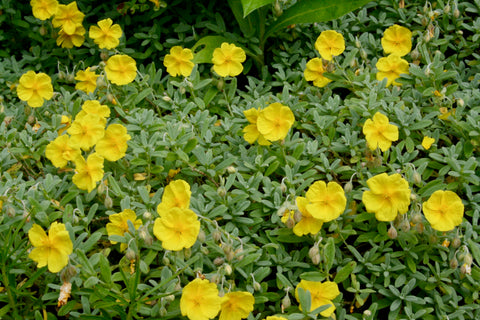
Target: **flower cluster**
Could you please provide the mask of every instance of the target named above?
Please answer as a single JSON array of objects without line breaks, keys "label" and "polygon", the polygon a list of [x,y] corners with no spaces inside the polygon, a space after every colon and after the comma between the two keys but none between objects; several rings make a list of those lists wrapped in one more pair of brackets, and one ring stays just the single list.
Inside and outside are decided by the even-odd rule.
[{"label": "flower cluster", "polygon": [[259,145],[269,145],[274,141],[284,140],[295,120],[293,113],[289,107],[277,102],[276,102],[261,110],[252,108],[243,112],[250,124],[243,129],[244,135],[244,139],[251,144],[258,140]]},{"label": "flower cluster", "polygon": [[411,31],[404,27],[395,24],[387,29],[384,33],[381,43],[385,53],[390,54],[386,57],[383,57],[379,59],[376,65],[378,71],[376,75],[377,80],[381,81],[386,78],[387,80],[387,86],[394,85],[401,85],[396,80],[402,74],[409,74],[409,65],[407,61],[401,58],[403,56],[409,53],[412,47],[412,35]]},{"label": "flower cluster", "polygon": [[[131,138],[127,131],[126,127],[121,124],[110,124],[106,129],[107,119],[110,115],[110,109],[96,100],[87,100],[82,106],[82,110],[78,113],[68,129],[66,134],[60,135],[54,140],[49,143],[46,148],[45,154],[55,167],[62,168],[68,164],[68,160],[74,162],[76,171],[72,179],[75,185],[79,188],[91,192],[95,187],[97,182],[103,178],[104,173],[103,169],[104,159],[111,161],[116,161],[124,157],[128,147],[127,142]],[[82,151],[90,151],[95,145],[95,152],[89,154],[86,160],[82,155]]]},{"label": "flower cluster", "polygon": [[327,184],[323,181],[315,181],[309,188],[306,193],[305,197],[297,197],[296,202],[297,208],[301,215],[296,220],[298,220],[293,229],[293,231],[298,237],[306,234],[317,234],[320,230],[324,222],[328,222],[336,219],[345,211],[346,205],[346,198],[343,188],[337,183],[332,181]]},{"label": "flower cluster", "polygon": [[333,30],[327,30],[322,32],[321,33],[315,43],[315,48],[319,53],[322,59],[318,58],[314,58],[308,61],[304,72],[304,76],[307,81],[313,81],[313,85],[319,87],[325,87],[331,80],[322,74],[327,71],[322,60],[329,62],[333,60],[333,57],[342,54],[345,49],[345,42],[343,35]]},{"label": "flower cluster", "polygon": [[153,229],[154,234],[162,243],[163,248],[167,250],[178,251],[183,249],[192,247],[195,243],[200,230],[200,223],[195,212],[189,209],[191,192],[189,184],[183,180],[176,180],[171,182],[166,186],[163,194],[161,203],[157,207],[157,212],[160,216],[155,221]]},{"label": "flower cluster", "polygon": [[214,318],[220,312],[219,320],[238,320],[246,318],[253,311],[253,307],[255,300],[252,294],[245,291],[231,292],[227,293],[222,297],[219,296],[219,292],[215,284],[206,279],[196,278],[185,286],[183,289],[180,301],[180,307],[182,315],[187,317],[191,320],[206,320]]}]

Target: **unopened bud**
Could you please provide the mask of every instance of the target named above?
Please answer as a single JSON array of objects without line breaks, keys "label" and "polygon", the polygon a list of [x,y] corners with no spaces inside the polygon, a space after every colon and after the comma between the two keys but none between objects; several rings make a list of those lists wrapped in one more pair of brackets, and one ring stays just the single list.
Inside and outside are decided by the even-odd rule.
[{"label": "unopened bud", "polygon": [[413,49],[415,50],[411,51],[410,55],[411,55],[412,60],[419,60],[420,56],[420,54],[418,50],[417,49]]},{"label": "unopened bud", "polygon": [[431,72],[431,70],[429,66],[428,65],[424,73],[426,76],[430,76]]},{"label": "unopened bud", "polygon": [[438,242],[438,239],[436,235],[432,234],[431,236],[430,234],[429,240],[431,244],[434,244]]},{"label": "unopened bud", "polygon": [[458,8],[455,8],[453,12],[453,16],[456,18],[459,18],[460,14],[460,10],[459,12]]},{"label": "unopened bud", "polygon": [[65,72],[63,71],[59,71],[58,74],[58,79],[60,80],[64,80],[66,76]]},{"label": "unopened bud", "polygon": [[102,195],[105,191],[106,187],[104,183],[102,182],[98,185],[97,190],[97,194]]},{"label": "unopened bud", "polygon": [[211,282],[217,284],[219,284],[221,280],[221,276],[217,274],[214,274],[211,279]]},{"label": "unopened bud", "polygon": [[153,216],[151,212],[149,211],[145,211],[143,214],[143,218],[147,220],[153,219],[152,218]]},{"label": "unopened bud", "polygon": [[456,99],[456,102],[459,107],[463,107],[464,105],[464,100],[460,98]]},{"label": "unopened bud", "polygon": [[295,225],[295,221],[290,217],[286,220],[285,224],[287,228],[292,229]]},{"label": "unopened bud", "polygon": [[458,265],[458,261],[454,256],[454,258],[450,260],[450,266],[452,269],[456,269],[457,268],[459,264]]},{"label": "unopened bud", "polygon": [[237,169],[233,166],[228,166],[227,168],[227,172],[231,174],[232,174],[236,173]]},{"label": "unopened bud", "polygon": [[6,211],[7,216],[11,217],[11,218],[15,216],[15,212],[16,213],[14,208],[10,206],[8,206],[5,211]]},{"label": "unopened bud", "polygon": [[223,264],[224,262],[224,258],[220,257],[216,257],[213,262],[215,264],[213,265],[219,266]]},{"label": "unopened bud", "polygon": [[465,256],[463,260],[464,263],[469,265],[470,266],[473,262],[472,255],[470,253],[466,253],[468,254],[465,254]]},{"label": "unopened bud", "polygon": [[423,222],[416,224],[416,226],[415,226],[418,233],[421,234],[422,234],[425,228],[424,224],[423,223]]},{"label": "unopened bud", "polygon": [[224,83],[225,83],[223,78],[220,78],[217,83],[217,89],[220,91],[222,91],[224,87]]},{"label": "unopened bud", "polygon": [[179,91],[182,95],[185,94],[186,90],[185,87],[181,87],[180,86]]},{"label": "unopened bud", "polygon": [[396,239],[398,235],[396,228],[393,226],[391,226],[388,231],[388,233],[387,233],[390,239]]},{"label": "unopened bud", "polygon": [[419,184],[422,182],[422,178],[420,174],[416,171],[414,171],[413,176],[414,183],[418,185]]},{"label": "unopened bud", "polygon": [[224,186],[220,186],[219,188],[218,186],[217,193],[220,197],[224,197],[225,196],[227,192],[225,187]]},{"label": "unopened bud", "polygon": [[253,286],[253,287],[255,291],[259,291],[261,290],[261,286],[258,282],[254,281]]},{"label": "unopened bud", "polygon": [[282,181],[280,185],[280,189],[282,193],[285,193],[287,191],[287,187],[285,183]]},{"label": "unopened bud", "polygon": [[173,100],[169,97],[170,96],[165,95],[161,98],[166,102],[169,102]]},{"label": "unopened bud", "polygon": [[298,210],[295,210],[294,217],[293,215],[294,219],[294,222],[297,223],[300,221],[301,221],[302,217],[302,213]]},{"label": "unopened bud", "polygon": [[[107,85],[107,84],[104,77],[103,76],[99,76],[96,81],[96,83],[97,87],[102,88],[106,87]],[[110,102],[112,98],[110,98],[109,100]],[[108,98],[108,95],[107,96]]]},{"label": "unopened bud", "polygon": [[373,314],[372,313],[370,310],[365,310],[363,313],[364,316],[369,317]]},{"label": "unopened bud", "polygon": [[422,26],[426,26],[428,23],[429,22],[427,17],[423,16],[421,20],[421,22]]},{"label": "unopened bud", "polygon": [[410,224],[408,220],[404,219],[400,224],[400,229],[404,232],[408,232],[410,229]]},{"label": "unopened bud", "polygon": [[169,258],[164,256],[162,259],[162,263],[166,266],[170,265],[170,260],[168,259]]},{"label": "unopened bud", "polygon": [[421,222],[422,222],[423,218],[421,214],[419,213],[415,213],[412,217],[412,223],[417,224]]},{"label": "unopened bud", "polygon": [[204,231],[202,230],[200,230],[198,234],[197,239],[200,243],[204,243],[206,238],[206,235]]},{"label": "unopened bud", "polygon": [[107,52],[103,51],[100,53],[100,57],[102,61],[106,61],[109,57],[109,54]]},{"label": "unopened bud", "polygon": [[312,261],[312,262],[314,265],[318,265],[320,262],[320,255],[318,245],[315,244],[312,248],[309,249],[309,256]]},{"label": "unopened bud", "polygon": [[285,309],[291,306],[291,301],[289,296],[288,294],[288,292],[282,300],[282,305],[284,309]]},{"label": "unopened bud", "polygon": [[218,230],[216,230],[212,232],[212,238],[213,238],[215,242],[219,242],[221,239],[221,232]]},{"label": "unopened bud", "polygon": [[75,77],[74,74],[70,73],[65,77],[66,82],[71,83],[73,83],[75,81]]},{"label": "unopened bud", "polygon": [[165,317],[168,313],[167,308],[166,310],[165,306],[161,306],[159,310],[159,314],[161,317]]},{"label": "unopened bud", "polygon": [[367,56],[368,56],[365,50],[364,49],[360,49],[360,57],[365,60],[366,58],[367,60]]},{"label": "unopened bud", "polygon": [[113,206],[113,201],[111,197],[107,195],[105,198],[104,202],[104,206],[108,209],[111,209]]},{"label": "unopened bud", "polygon": [[233,271],[231,265],[229,264],[225,264],[224,267],[226,276],[227,275],[231,275]]},{"label": "unopened bud", "polygon": [[273,12],[276,17],[280,17],[278,16],[282,15],[283,11],[282,7],[279,2],[280,1],[276,1],[273,9]]},{"label": "unopened bud", "polygon": [[134,251],[132,249],[128,248],[125,254],[125,258],[130,261],[136,259],[136,255]]},{"label": "unopened bud", "polygon": [[188,259],[191,257],[192,253],[192,252],[191,248],[184,248],[184,256],[187,260]]},{"label": "unopened bud", "polygon": [[344,192],[346,193],[350,193],[353,189],[353,185],[351,181],[348,181],[344,186]]},{"label": "unopened bud", "polygon": [[456,237],[452,240],[452,247],[456,249],[456,248],[460,247],[461,243],[461,242],[460,238]]},{"label": "unopened bud", "polygon": [[444,7],[443,11],[446,15],[447,14],[451,11],[451,7],[449,3],[447,3]]},{"label": "unopened bud", "polygon": [[416,201],[417,199],[417,195],[415,193],[411,193],[410,196],[411,201]]},{"label": "unopened bud", "polygon": [[358,38],[357,36],[355,40],[355,45],[357,48],[361,48],[361,43],[359,39]]}]

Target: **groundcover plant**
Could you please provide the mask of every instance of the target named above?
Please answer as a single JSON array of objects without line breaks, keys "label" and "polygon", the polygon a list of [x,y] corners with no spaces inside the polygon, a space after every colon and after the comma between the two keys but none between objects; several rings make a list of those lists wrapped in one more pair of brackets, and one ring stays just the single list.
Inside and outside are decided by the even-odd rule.
[{"label": "groundcover plant", "polygon": [[330,1],[313,0],[145,1],[31,0],[1,2],[0,10],[0,319],[161,319],[220,320],[381,319],[480,319],[480,243],[478,238],[480,211],[480,0],[424,0]]}]

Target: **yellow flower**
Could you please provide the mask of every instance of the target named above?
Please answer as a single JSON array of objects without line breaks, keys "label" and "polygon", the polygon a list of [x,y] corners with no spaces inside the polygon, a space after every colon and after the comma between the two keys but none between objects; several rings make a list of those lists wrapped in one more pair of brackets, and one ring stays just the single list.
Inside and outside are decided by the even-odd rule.
[{"label": "yellow flower", "polygon": [[58,135],[60,135],[70,127],[71,123],[71,118],[70,116],[62,115],[61,117],[61,121],[60,123],[65,126],[59,129],[58,130]]},{"label": "yellow flower", "polygon": [[305,71],[304,72],[304,76],[307,81],[313,81],[313,85],[319,87],[323,87],[327,85],[331,80],[323,76],[323,73],[327,71],[323,68],[323,63],[321,59],[319,58],[313,58],[307,62]]},{"label": "yellow flower", "polygon": [[166,186],[163,194],[161,203],[157,207],[157,211],[160,215],[165,212],[172,208],[176,207],[181,208],[189,208],[190,204],[190,199],[191,195],[190,186],[186,181],[182,180],[176,180],[171,182]]},{"label": "yellow flower", "polygon": [[404,27],[395,24],[386,30],[385,31],[381,41],[382,46],[386,54],[394,54],[401,57],[407,54],[411,51],[412,45],[412,32],[408,29]]},{"label": "yellow flower", "polygon": [[363,192],[362,201],[364,204],[367,212],[374,212],[378,221],[392,221],[396,218],[398,213],[403,214],[407,212],[410,202],[410,197],[411,191],[407,181],[401,177],[401,175],[397,173],[389,176],[385,173],[382,173],[367,180],[367,184],[370,190]]},{"label": "yellow flower", "polygon": [[363,127],[363,132],[366,138],[367,144],[370,150],[374,150],[379,147],[381,151],[385,151],[389,149],[393,141],[397,141],[399,133],[398,132],[398,127],[394,125],[389,123],[388,117],[384,115],[378,112],[373,116],[373,119],[367,119]]},{"label": "yellow flower", "polygon": [[409,74],[409,65],[407,61],[394,54],[392,54],[387,57],[380,58],[376,64],[378,71],[376,75],[376,79],[381,82],[385,78],[387,78],[387,82],[386,87],[390,86],[391,84],[396,85],[402,85],[395,81],[402,74]]},{"label": "yellow flower", "polygon": [[82,24],[85,15],[79,11],[75,0],[67,5],[59,4],[57,11],[54,16],[52,23],[54,27],[61,27],[64,33],[68,35],[71,35],[76,32],[77,27]]},{"label": "yellow flower", "polygon": [[113,49],[119,45],[119,40],[122,35],[122,30],[119,24],[113,24],[113,21],[109,18],[97,22],[98,26],[90,26],[89,33],[89,37],[93,39],[95,43],[99,46],[100,49]]},{"label": "yellow flower", "polygon": [[207,320],[216,317],[221,307],[222,298],[219,297],[219,293],[216,285],[205,279],[196,278],[184,287],[182,293],[180,301],[180,308],[182,316],[186,316],[191,320]]},{"label": "yellow flower", "polygon": [[243,71],[243,67],[242,63],[246,60],[246,55],[243,49],[232,44],[224,42],[222,43],[220,48],[216,48],[213,53],[212,63],[214,64],[213,69],[216,73],[222,77],[231,76],[233,77],[239,75]]},{"label": "yellow flower", "polygon": [[[122,210],[122,212],[110,215],[109,218],[110,223],[107,223],[106,228],[108,236],[115,235],[122,236],[129,231],[128,226],[128,221],[131,221],[136,231],[142,224],[142,220],[138,219],[136,214],[133,210],[129,209]],[[124,251],[128,246],[126,243],[121,243],[120,251]],[[109,241],[113,244],[118,243],[115,241]]]},{"label": "yellow flower", "polygon": [[107,119],[110,115],[110,109],[107,105],[103,105],[97,100],[86,100],[82,105],[82,110],[76,115],[75,120],[80,120],[88,114],[96,115],[100,117],[101,122],[105,127],[107,120]]},{"label": "yellow flower", "polygon": [[37,267],[40,268],[48,265],[48,271],[55,273],[60,271],[68,264],[69,256],[73,250],[73,245],[68,232],[65,227],[65,224],[54,222],[51,225],[47,235],[41,226],[34,224],[28,232],[28,236],[30,241],[35,248],[30,252],[29,257],[37,263]]},{"label": "yellow flower", "polygon": [[337,297],[340,293],[338,286],[335,282],[328,281],[322,282],[302,280],[297,286],[295,290],[295,295],[298,302],[299,300],[298,291],[299,287],[306,291],[310,291],[311,301],[311,307],[309,311],[312,311],[324,305],[330,305],[330,307],[319,313],[324,317],[330,317],[336,309],[332,301]]},{"label": "yellow flower", "polygon": [[179,46],[175,46],[170,49],[170,53],[165,56],[163,64],[167,68],[167,72],[172,76],[182,75],[183,77],[187,77],[191,74],[194,64],[191,60],[194,58],[193,54],[191,50],[186,48],[185,49]]},{"label": "yellow flower", "polygon": [[30,4],[32,8],[33,15],[37,18],[41,20],[45,20],[49,18],[56,13],[58,7],[58,3],[57,0],[30,0]]},{"label": "yellow flower", "polygon": [[257,120],[257,126],[258,130],[266,139],[270,141],[274,141],[283,140],[287,136],[288,132],[293,124],[295,120],[294,116],[290,108],[280,103],[276,102],[276,103],[271,104],[264,109],[260,111]]},{"label": "yellow flower", "polygon": [[257,125],[257,121],[259,113],[259,110],[255,109],[256,108],[252,108],[243,112],[250,124],[246,126],[243,130],[244,138],[248,143],[253,144],[258,138],[258,143],[261,145],[269,145],[272,143],[265,139],[265,138],[258,130]]},{"label": "yellow flower", "polygon": [[84,42],[85,38],[84,36],[85,32],[85,28],[81,25],[77,25],[76,29],[71,34],[67,34],[63,29],[60,30],[58,36],[56,40],[57,45],[58,45],[64,48],[73,48],[73,46],[80,47]]},{"label": "yellow flower", "polygon": [[423,140],[422,141],[422,147],[426,150],[430,149],[430,148],[435,141],[435,139],[428,136],[424,136]]},{"label": "yellow flower", "polygon": [[66,135],[61,135],[47,145],[45,152],[46,157],[50,160],[55,167],[61,168],[67,165],[68,161],[74,161],[77,157],[81,155],[80,149],[71,147],[69,143],[71,139]]},{"label": "yellow flower", "polygon": [[251,293],[243,291],[235,292],[226,293],[223,298],[223,301],[221,305],[221,310],[219,320],[240,320],[247,317],[253,311],[255,299]]},{"label": "yellow flower", "polygon": [[72,146],[87,151],[93,146],[104,136],[105,130],[105,125],[101,117],[95,114],[87,114],[79,119],[75,119],[70,127],[67,131],[71,136],[70,142]]},{"label": "yellow flower", "polygon": [[315,48],[320,54],[323,59],[330,61],[333,59],[333,56],[337,56],[343,53],[345,49],[345,41],[343,35],[333,30],[322,31],[315,43]]},{"label": "yellow flower", "polygon": [[308,201],[305,197],[296,197],[296,204],[298,209],[301,213],[302,216],[299,222],[296,223],[293,229],[294,235],[301,236],[309,233],[313,235],[317,234],[320,230],[323,224],[323,221],[315,218],[312,215],[307,209]]},{"label": "yellow flower", "polygon": [[23,101],[27,101],[27,104],[31,107],[38,107],[42,106],[45,100],[50,100],[53,96],[53,87],[51,82],[51,78],[45,73],[38,73],[38,74],[33,71],[28,71],[20,77],[19,82],[17,89],[17,94],[19,98]]},{"label": "yellow flower", "polygon": [[306,198],[309,202],[306,206],[307,211],[315,218],[327,222],[337,219],[344,211],[346,207],[346,199],[344,190],[337,182],[328,182],[328,186],[324,181],[317,181],[311,185],[306,193]]},{"label": "yellow flower", "polygon": [[103,177],[104,173],[103,168],[104,159],[96,153],[91,153],[88,157],[86,161],[82,156],[78,157],[74,160],[76,166],[75,170],[76,172],[72,178],[73,183],[80,189],[90,192],[96,187],[96,182],[100,181]]},{"label": "yellow flower", "polygon": [[109,161],[116,161],[125,156],[126,151],[128,147],[127,142],[132,137],[127,133],[127,129],[123,125],[119,124],[110,124],[106,130],[104,137],[97,142],[95,150],[100,155]]},{"label": "yellow flower", "polygon": [[135,60],[127,55],[114,55],[107,60],[105,69],[108,80],[115,84],[120,85],[124,85],[132,82],[136,78],[137,69]]},{"label": "yellow flower", "polygon": [[190,209],[175,207],[160,213],[160,217],[155,220],[153,231],[154,235],[162,242],[162,246],[165,250],[178,251],[183,249],[192,247],[196,241],[200,228],[200,223],[197,218],[197,215]]},{"label": "yellow flower", "polygon": [[455,193],[451,191],[436,190],[427,201],[423,203],[423,212],[433,229],[444,232],[449,231],[461,224],[464,213],[464,206],[459,196]]},{"label": "yellow flower", "polygon": [[97,79],[99,76],[94,71],[90,71],[90,67],[87,68],[87,69],[83,71],[83,70],[78,71],[75,77],[75,80],[80,81],[75,85],[75,89],[83,91],[87,93],[92,93],[96,89],[97,83]]}]

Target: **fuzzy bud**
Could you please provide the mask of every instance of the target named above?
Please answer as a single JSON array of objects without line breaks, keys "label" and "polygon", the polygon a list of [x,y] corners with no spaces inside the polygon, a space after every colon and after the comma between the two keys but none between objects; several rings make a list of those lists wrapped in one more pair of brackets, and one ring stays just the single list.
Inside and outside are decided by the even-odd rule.
[{"label": "fuzzy bud", "polygon": [[166,266],[170,265],[170,259],[169,261],[168,257],[164,256],[162,259],[162,263]]},{"label": "fuzzy bud", "polygon": [[463,261],[464,263],[469,265],[469,266],[473,263],[473,259],[471,254],[469,253],[467,253],[464,258]]},{"label": "fuzzy bud", "polygon": [[232,268],[233,267],[229,264],[225,264],[224,267],[226,276],[227,275],[231,275],[233,271]]},{"label": "fuzzy bud", "polygon": [[427,17],[423,16],[421,20],[421,22],[422,26],[426,26],[428,23],[429,22]]},{"label": "fuzzy bud", "polygon": [[255,291],[259,291],[261,290],[261,286],[258,282],[254,281],[253,286],[253,287]]},{"label": "fuzzy bud", "polygon": [[169,97],[170,96],[164,95],[162,98],[162,100],[166,101],[164,102],[169,102],[173,100]]},{"label": "fuzzy bud", "polygon": [[233,166],[228,166],[227,168],[227,172],[231,174],[233,174],[237,172],[237,169]]},{"label": "fuzzy bud", "polygon": [[222,78],[218,80],[217,85],[217,89],[220,91],[222,91],[224,87],[224,85],[225,83],[223,78]]},{"label": "fuzzy bud", "polygon": [[167,308],[166,310],[165,306],[161,306],[159,310],[159,314],[162,318],[166,316],[168,313]]},{"label": "fuzzy bud", "polygon": [[452,269],[456,269],[457,268],[459,264],[457,259],[454,256],[454,258],[450,260],[450,266]]},{"label": "fuzzy bud", "polygon": [[187,260],[188,259],[191,257],[192,253],[192,252],[191,248],[184,248],[184,256]]},{"label": "fuzzy bud", "polygon": [[294,218],[293,220],[290,216],[286,221],[285,224],[287,228],[292,229],[295,225],[295,223]]},{"label": "fuzzy bud", "polygon": [[413,176],[414,183],[418,185],[419,184],[422,182],[422,178],[420,174],[416,171],[414,171]]},{"label": "fuzzy bud", "polygon": [[456,100],[456,102],[459,107],[463,107],[464,105],[464,100],[460,98]]},{"label": "fuzzy bud", "polygon": [[446,15],[447,14],[451,11],[451,7],[449,3],[447,3],[444,7],[443,11]]},{"label": "fuzzy bud", "polygon": [[136,254],[132,249],[128,248],[125,254],[125,258],[130,261],[136,259]]},{"label": "fuzzy bud", "polygon": [[300,221],[301,221],[302,217],[302,215],[300,211],[296,210],[293,217],[294,217],[294,222],[296,222],[296,223]]},{"label": "fuzzy bud", "polygon": [[197,239],[200,243],[204,243],[206,238],[206,235],[204,231],[202,230],[200,230],[198,234]]},{"label": "fuzzy bud", "polygon": [[151,212],[147,211],[146,210],[143,214],[143,218],[147,220],[153,219],[152,218],[153,216]]},{"label": "fuzzy bud", "polygon": [[215,242],[219,242],[221,239],[221,232],[218,230],[216,230],[212,232],[212,238],[213,238]]},{"label": "fuzzy bud", "polygon": [[460,247],[461,243],[461,242],[460,238],[456,237],[452,240],[452,247],[456,249],[456,248]]},{"label": "fuzzy bud", "polygon": [[344,192],[346,193],[350,193],[353,189],[353,185],[351,181],[347,182],[344,186]]},{"label": "fuzzy bud", "polygon": [[318,245],[314,245],[309,251],[309,256],[312,261],[313,264],[318,265],[320,262],[320,255]]},{"label": "fuzzy bud", "polygon": [[273,12],[276,17],[280,17],[278,16],[282,15],[283,11],[282,7],[279,2],[280,1],[276,1],[274,6],[273,8]]},{"label": "fuzzy bud", "polygon": [[100,53],[100,57],[102,61],[106,61],[109,57],[109,56],[108,52],[103,51]]},{"label": "fuzzy bud", "polygon": [[357,36],[355,40],[355,45],[357,48],[361,48],[361,43],[359,39],[358,38]]},{"label": "fuzzy bud", "polygon": [[390,239],[396,239],[398,235],[396,228],[393,226],[391,226],[388,231],[388,235]]},{"label": "fuzzy bud", "polygon": [[421,223],[419,223],[415,226],[418,233],[421,234],[422,234],[425,228],[425,227],[422,221]]},{"label": "fuzzy bud", "polygon": [[421,214],[419,213],[415,213],[412,217],[412,223],[417,224],[421,222],[422,222],[423,218]]},{"label": "fuzzy bud", "polygon": [[466,274],[470,275],[471,273],[471,266],[465,263],[463,264],[462,265],[460,270],[462,274]]},{"label": "fuzzy bud", "polygon": [[14,217],[16,212],[14,208],[12,206],[8,206],[5,211],[6,211],[7,216],[11,217],[12,218]]},{"label": "fuzzy bud", "polygon": [[430,234],[429,240],[431,244],[434,244],[438,242],[438,237],[436,235],[432,234],[431,236]]},{"label": "fuzzy bud", "polygon": [[282,300],[282,308],[285,309],[286,309],[291,306],[291,301],[289,296],[288,294],[288,292]]},{"label": "fuzzy bud", "polygon": [[224,186],[220,186],[219,188],[218,186],[217,193],[218,195],[223,198],[223,196],[224,198],[227,192],[225,187]]},{"label": "fuzzy bud", "polygon": [[457,7],[456,7],[453,12],[453,16],[456,18],[459,18],[460,14],[460,12]]},{"label": "fuzzy bud", "polygon": [[39,33],[41,36],[45,36],[47,34],[47,30],[45,26],[41,25],[43,26],[40,26],[39,31]]},{"label": "fuzzy bud", "polygon": [[98,187],[97,188],[97,194],[102,195],[105,191],[106,187],[104,183],[99,183]]},{"label": "fuzzy bud", "polygon": [[219,266],[223,264],[224,262],[224,258],[220,257],[216,257],[213,262],[215,264],[213,265]]},{"label": "fuzzy bud", "polygon": [[408,232],[410,229],[410,224],[408,220],[404,219],[400,224],[400,229],[404,232]]},{"label": "fuzzy bud", "polygon": [[186,90],[185,87],[181,87],[180,86],[179,91],[182,95],[185,94]]},{"label": "fuzzy bud", "polygon": [[413,49],[415,50],[411,51],[410,55],[411,55],[412,60],[419,60],[420,58],[420,54],[418,50],[417,49]]},{"label": "fuzzy bud", "polygon": [[287,191],[287,187],[285,183],[282,181],[280,185],[280,189],[282,193],[285,193]]},{"label": "fuzzy bud", "polygon": [[105,198],[104,202],[104,206],[108,209],[111,209],[113,206],[113,201],[111,197],[107,195]]},{"label": "fuzzy bud", "polygon": [[65,72],[63,71],[59,71],[58,74],[58,79],[60,80],[64,80],[66,76]]},{"label": "fuzzy bud", "polygon": [[368,55],[367,54],[365,50],[363,49],[361,49],[360,52],[360,57],[365,60],[366,60]]}]

